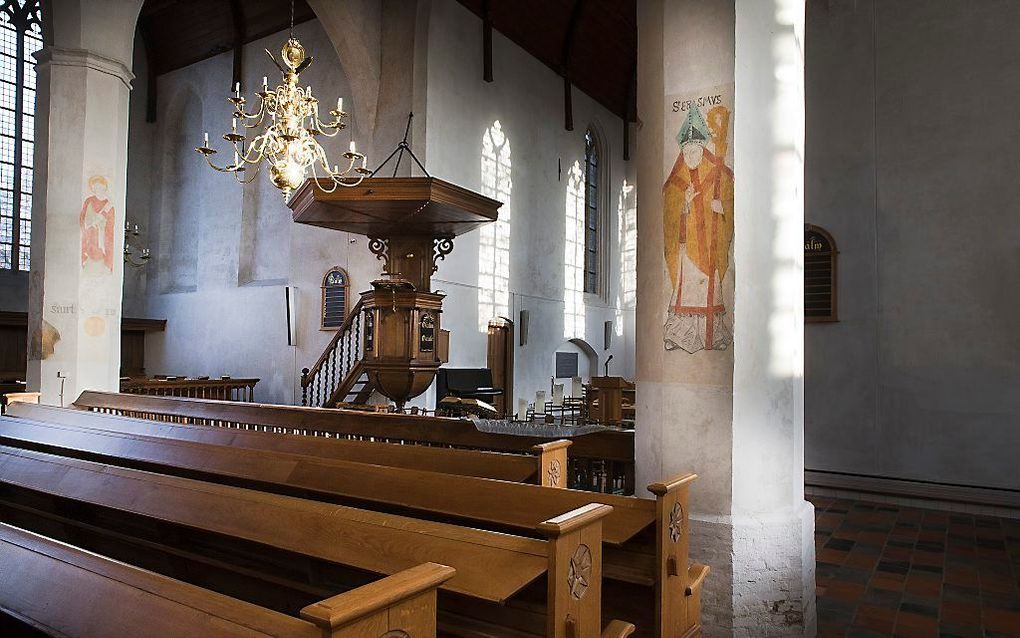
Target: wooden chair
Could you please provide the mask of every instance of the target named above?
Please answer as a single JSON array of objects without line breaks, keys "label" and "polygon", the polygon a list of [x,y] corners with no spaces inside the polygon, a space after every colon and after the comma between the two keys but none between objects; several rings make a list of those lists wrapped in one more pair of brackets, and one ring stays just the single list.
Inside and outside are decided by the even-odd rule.
[{"label": "wooden chair", "polygon": [[[82,409],[164,421],[213,425],[283,433],[396,443],[408,445],[449,447],[519,454],[531,454],[535,445],[550,442],[549,437],[525,436],[480,431],[469,421],[462,419],[399,414],[378,414],[359,411],[245,403],[169,397],[139,396],[85,390],[73,404]],[[570,464],[565,476],[584,475],[592,477],[602,471],[609,477],[609,484],[620,483],[624,494],[634,494],[634,430],[614,429],[571,437]]]},{"label": "wooden chair", "polygon": [[25,625],[62,636],[81,638],[146,635],[167,638],[215,635],[219,638],[262,636],[286,638],[376,638],[387,631],[434,638],[436,634],[436,587],[454,574],[450,567],[427,563],[305,607],[296,618],[128,565],[0,522],[0,609]]},{"label": "wooden chair", "polygon": [[[205,401],[115,394],[110,392],[105,398],[112,397],[132,408],[151,406],[168,410],[182,404],[193,415],[162,414],[148,410],[97,408],[96,412],[107,414],[114,412],[161,422],[181,424],[196,422],[210,424],[200,432],[189,433],[176,430],[174,436],[181,437],[192,436],[197,440],[249,447],[267,447],[297,453],[414,469],[440,469],[446,473],[543,484],[554,487],[566,487],[568,477],[565,469],[551,472],[551,468],[566,468],[568,440],[539,441],[516,453],[408,445],[342,438],[265,436],[288,430],[272,427],[256,430],[240,429],[253,426],[247,423],[222,421],[217,414],[207,412],[210,408],[223,409],[241,405],[233,402],[223,402],[226,406]],[[50,406],[39,406],[34,410],[16,410],[12,415],[43,418],[57,408]],[[95,406],[89,399],[100,393],[84,392],[78,406]],[[315,408],[295,408],[301,410],[323,411]],[[224,424],[230,434],[224,434]],[[172,431],[164,426],[161,431]],[[272,406],[286,410],[284,406]]]},{"label": "wooden chair", "polygon": [[533,534],[542,521],[594,501],[614,507],[603,522],[606,557],[605,575],[625,598],[642,600],[640,617],[624,617],[637,623],[642,633],[654,624],[664,638],[680,637],[700,628],[700,587],[709,570],[704,565],[688,565],[689,509],[689,484],[697,477],[688,474],[649,487],[656,500],[598,494],[396,468],[390,468],[251,449],[239,449],[149,436],[145,422],[50,408],[49,414],[67,425],[0,420],[0,441],[83,454],[104,462],[125,463],[169,473],[201,473],[249,487],[290,493],[438,520],[454,520],[499,531]]},{"label": "wooden chair", "polygon": [[102,545],[114,558],[127,553],[137,560],[160,561],[218,589],[235,587],[249,596],[320,595],[325,585],[334,592],[338,583],[350,583],[369,575],[392,575],[424,561],[442,562],[458,571],[440,585],[441,622],[460,636],[466,631],[502,635],[532,634],[558,638],[619,638],[634,629],[626,623],[608,623],[604,634],[601,625],[601,521],[613,508],[594,503],[542,522],[536,530],[545,541],[390,515],[195,480],[118,467],[25,449],[0,446],[0,513],[5,521],[52,530]]}]

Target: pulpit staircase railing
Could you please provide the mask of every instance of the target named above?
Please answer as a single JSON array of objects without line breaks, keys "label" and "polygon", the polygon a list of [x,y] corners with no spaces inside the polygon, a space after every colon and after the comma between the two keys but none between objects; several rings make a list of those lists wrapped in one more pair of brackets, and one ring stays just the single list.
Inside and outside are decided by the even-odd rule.
[{"label": "pulpit staircase railing", "polygon": [[363,321],[362,304],[360,300],[352,309],[345,321],[313,366],[302,370],[301,383],[301,402],[302,406],[325,407],[335,407],[341,403],[365,403],[371,395],[373,388],[362,365]]}]

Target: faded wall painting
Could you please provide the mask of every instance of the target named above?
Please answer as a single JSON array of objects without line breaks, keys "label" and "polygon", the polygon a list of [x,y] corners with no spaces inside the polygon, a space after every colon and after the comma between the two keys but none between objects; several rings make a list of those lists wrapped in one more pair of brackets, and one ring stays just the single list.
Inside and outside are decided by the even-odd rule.
[{"label": "faded wall painting", "polygon": [[109,184],[107,179],[100,175],[89,177],[88,184],[90,194],[85,199],[80,212],[81,246],[81,262],[83,271],[89,274],[99,274],[112,273],[114,265],[114,240],[117,227],[113,205],[109,198]]},{"label": "faded wall painting", "polygon": [[663,221],[665,266],[672,286],[666,309],[663,340],[666,351],[682,350],[688,353],[726,349],[732,344],[732,314],[733,278],[730,266],[733,234],[734,179],[730,133],[732,120],[733,86],[728,84],[689,95],[668,96],[666,104],[665,138],[667,164],[663,186],[664,206]]}]

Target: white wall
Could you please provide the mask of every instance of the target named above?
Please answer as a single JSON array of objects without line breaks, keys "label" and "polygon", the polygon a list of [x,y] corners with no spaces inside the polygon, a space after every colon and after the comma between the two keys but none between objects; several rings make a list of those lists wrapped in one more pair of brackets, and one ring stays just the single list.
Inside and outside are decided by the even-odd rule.
[{"label": "white wall", "polygon": [[[255,376],[262,379],[255,393],[259,400],[289,403],[295,400],[300,369],[312,365],[333,333],[318,330],[321,277],[335,264],[348,269],[354,291],[363,290],[378,272],[377,263],[361,241],[351,244],[346,233],[295,225],[281,195],[267,183],[264,172],[251,185],[241,186],[231,176],[213,172],[193,149],[201,143],[204,130],[221,153],[214,158],[219,165],[231,161],[224,142],[214,142],[229,128],[232,108],[226,99],[231,89],[232,54],[226,53],[159,77],[157,123],[144,123],[145,84],[132,95],[128,217],[143,227],[141,243],[153,249],[152,263],[128,274],[125,305],[135,314],[168,320],[166,332],[148,335],[145,365],[149,374],[166,374]],[[302,77],[324,101],[342,95],[351,112],[358,97],[354,96],[333,47],[317,21],[297,25],[294,32],[316,59]],[[280,75],[262,49],[278,50],[287,35],[281,32],[245,46],[243,87],[250,98],[265,76],[278,83]],[[287,346],[284,285],[298,286],[298,347]],[[331,156],[346,149],[347,133],[322,143]],[[371,142],[356,132],[360,144]]]},{"label": "white wall", "polygon": [[1015,458],[1020,442],[1020,333],[1015,319],[1020,309],[1020,231],[1016,203],[1020,198],[1020,128],[1016,123],[1016,105],[1020,92],[1020,70],[1013,62],[1020,54],[1014,26],[1020,21],[1020,4],[1013,2],[959,2],[834,0],[809,4],[807,40],[807,220],[832,232],[839,247],[839,323],[806,326],[806,467],[810,469],[1020,490],[1020,474]]},{"label": "white wall", "polygon": [[[149,335],[146,356],[147,373],[260,376],[258,400],[294,403],[301,368],[311,366],[333,333],[318,331],[319,288],[323,274],[335,264],[348,269],[353,293],[367,289],[381,269],[363,237],[293,223],[278,193],[260,176],[255,184],[242,188],[231,177],[211,172],[193,150],[206,129],[214,141],[230,124],[230,53],[160,76],[158,123],[144,124],[144,90],[133,94],[128,216],[147,230],[154,263],[128,274],[126,305],[147,316],[168,319],[166,332]],[[633,377],[633,283],[621,289],[621,278],[632,280],[634,265],[621,277],[620,246],[629,236],[629,256],[635,252],[634,235],[621,232],[618,218],[635,216],[634,192],[627,194],[625,210],[620,212],[620,190],[629,167],[622,160],[622,122],[577,89],[574,93],[576,131],[563,130],[562,81],[552,71],[497,33],[494,40],[495,83],[482,82],[479,20],[453,0],[441,0],[419,14],[419,30],[427,30],[427,109],[416,118],[416,130],[424,122],[426,137],[416,148],[431,174],[475,190],[481,189],[481,138],[486,128],[499,118],[512,142],[513,163],[510,318],[516,322],[520,308],[531,311],[528,345],[516,349],[515,393],[522,397],[548,387],[554,351],[565,343],[563,309],[566,173],[573,161],[583,161],[585,127],[595,123],[605,140],[607,241],[610,254],[606,299],[587,297],[584,337],[600,354],[600,365],[612,353],[611,373]],[[478,231],[456,239],[454,252],[441,263],[432,288],[446,291],[443,326],[452,331],[451,366],[485,366],[487,336],[478,329]],[[358,100],[329,40],[317,21],[297,25],[296,34],[317,60],[302,77],[322,100],[343,94],[346,105]],[[280,33],[245,47],[245,87],[250,94],[264,75],[277,76],[261,49],[277,49],[285,36]],[[298,348],[287,347],[283,285],[298,286]],[[614,320],[613,348],[603,351],[603,321]],[[374,141],[366,136],[358,124],[358,145],[371,148]],[[347,145],[344,141],[324,144],[331,155]],[[432,390],[415,403],[430,404]],[[188,280],[190,263],[194,262],[193,286]],[[558,180],[557,162],[563,166],[563,181]]]},{"label": "white wall", "polygon": [[[515,397],[534,399],[535,390],[549,390],[553,353],[564,344],[564,257],[567,174],[574,161],[584,162],[584,137],[587,126],[593,123],[604,138],[603,161],[608,164],[606,216],[610,243],[609,290],[604,299],[585,294],[585,327],[583,337],[599,354],[599,368],[611,353],[610,373],[633,378],[633,300],[623,303],[618,205],[624,178],[634,184],[633,166],[622,161],[622,121],[575,87],[573,94],[575,131],[564,130],[562,78],[497,32],[493,34],[493,83],[482,82],[481,20],[455,1],[433,1],[429,35],[427,138],[427,167],[431,174],[476,191],[482,188],[480,157],[483,133],[498,119],[511,145],[512,175],[510,253],[510,319],[518,324],[521,309],[530,311],[528,343],[515,350]],[[486,364],[486,334],[480,331],[478,310],[479,230],[455,239],[455,249],[440,266],[432,287],[448,292],[443,318],[444,327],[451,330],[451,366],[478,367]],[[612,348],[603,350],[604,321],[615,321]]]}]

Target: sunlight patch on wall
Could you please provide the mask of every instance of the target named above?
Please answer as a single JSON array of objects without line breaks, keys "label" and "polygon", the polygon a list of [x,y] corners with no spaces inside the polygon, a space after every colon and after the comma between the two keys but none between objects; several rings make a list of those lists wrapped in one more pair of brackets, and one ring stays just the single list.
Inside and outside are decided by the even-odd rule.
[{"label": "sunlight patch on wall", "polygon": [[634,309],[636,298],[637,235],[636,196],[635,187],[624,179],[620,191],[618,206],[618,243],[620,247],[620,279],[617,295],[615,326],[616,336],[623,336],[623,309]]},{"label": "sunlight patch on wall", "polygon": [[575,161],[568,172],[565,206],[564,299],[564,339],[584,338],[585,334],[584,277],[585,234],[585,184],[584,175],[579,162]]},{"label": "sunlight patch on wall", "polygon": [[480,230],[478,292],[478,326],[480,332],[487,333],[489,320],[496,317],[510,317],[509,279],[510,275],[511,195],[512,186],[510,142],[502,130],[501,123],[497,120],[485,132],[482,138],[481,171],[482,194],[502,202],[498,221],[483,226]]}]

